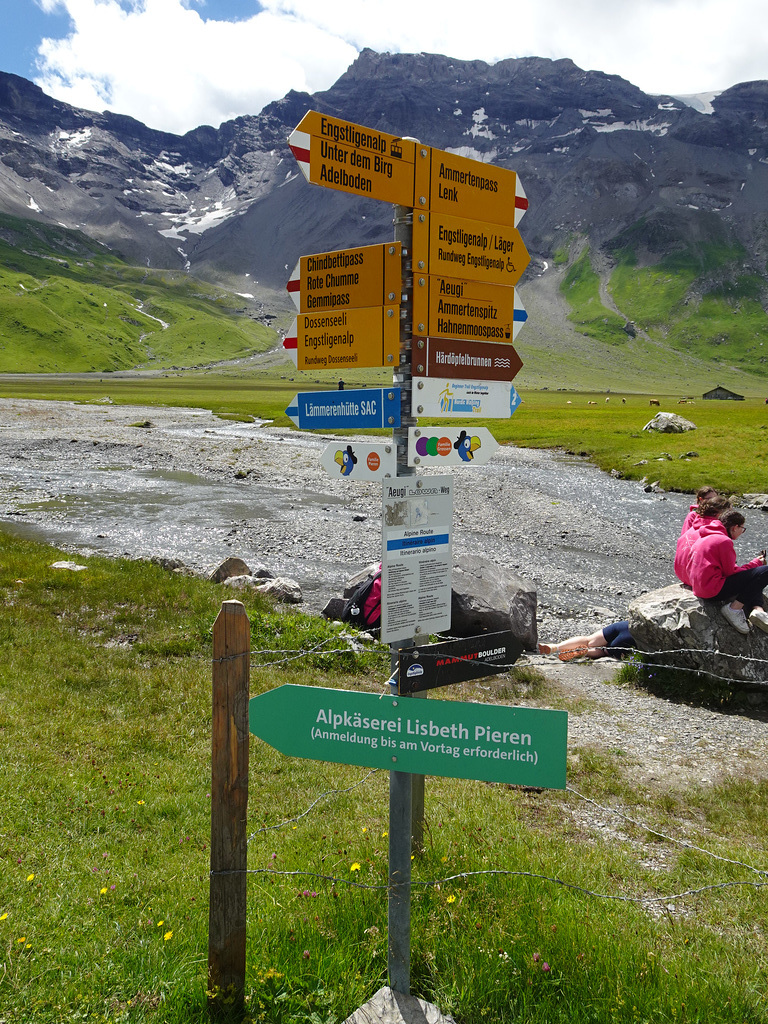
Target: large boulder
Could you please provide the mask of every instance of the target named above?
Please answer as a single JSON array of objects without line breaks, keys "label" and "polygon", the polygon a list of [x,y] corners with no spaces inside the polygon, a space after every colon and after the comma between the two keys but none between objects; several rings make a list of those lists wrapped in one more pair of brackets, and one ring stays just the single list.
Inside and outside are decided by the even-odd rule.
[{"label": "large boulder", "polygon": [[644,660],[738,681],[767,685],[768,633],[753,627],[748,635],[741,634],[727,622],[720,612],[721,601],[702,601],[681,583],[642,595],[629,605],[630,630],[639,650],[645,654]]},{"label": "large boulder", "polygon": [[415,996],[403,994],[385,986],[377,991],[369,1001],[344,1020],[343,1024],[456,1024],[452,1017],[443,1015],[437,1006]]},{"label": "large boulder", "polygon": [[222,583],[231,578],[251,575],[250,569],[245,561],[239,557],[231,556],[225,559],[209,574],[208,578],[211,582],[218,583]]},{"label": "large boulder", "polygon": [[467,637],[489,632],[508,630],[529,650],[536,650],[538,642],[536,615],[537,607],[537,594],[533,585],[499,566],[475,557],[464,556],[458,559],[453,571],[450,635],[460,637]]},{"label": "large boulder", "polygon": [[645,431],[654,431],[666,433],[680,433],[697,429],[695,424],[681,416],[673,413],[665,412],[660,412],[642,428]]}]

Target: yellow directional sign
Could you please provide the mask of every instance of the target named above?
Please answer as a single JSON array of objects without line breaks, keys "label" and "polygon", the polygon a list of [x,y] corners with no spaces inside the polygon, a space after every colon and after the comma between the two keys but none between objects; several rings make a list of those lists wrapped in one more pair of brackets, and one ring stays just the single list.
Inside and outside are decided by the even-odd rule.
[{"label": "yellow directional sign", "polygon": [[340,369],[397,366],[399,357],[399,306],[377,306],[298,315],[282,344],[299,370],[318,369]]},{"label": "yellow directional sign", "polygon": [[528,207],[528,200],[518,176],[514,171],[429,147],[416,145],[415,208],[425,210],[516,227]]},{"label": "yellow directional sign", "polygon": [[402,246],[399,241],[300,257],[286,288],[301,313],[321,310],[366,307],[378,305],[399,303],[401,294],[401,262]]},{"label": "yellow directional sign", "polygon": [[288,141],[306,179],[313,183],[334,189],[406,206],[413,206],[415,143],[390,134],[362,126],[310,110],[290,136]]},{"label": "yellow directional sign", "polygon": [[436,275],[415,274],[413,288],[413,335],[446,338],[479,340],[512,343],[527,316],[514,288],[478,281],[462,280]]},{"label": "yellow directional sign", "polygon": [[413,275],[430,274],[483,282],[490,284],[515,285],[528,265],[530,257],[519,233],[514,227],[493,224],[435,213],[413,213]]}]

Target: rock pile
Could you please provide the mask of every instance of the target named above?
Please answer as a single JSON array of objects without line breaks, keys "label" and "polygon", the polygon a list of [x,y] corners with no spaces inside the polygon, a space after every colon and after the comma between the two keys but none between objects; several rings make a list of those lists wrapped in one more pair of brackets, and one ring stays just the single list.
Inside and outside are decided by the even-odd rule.
[{"label": "rock pile", "polygon": [[295,580],[285,577],[275,577],[271,571],[260,564],[252,571],[245,561],[238,557],[233,556],[226,559],[209,574],[209,580],[234,589],[243,589],[250,588],[269,595],[279,602],[296,604],[300,604],[303,599],[301,587]]}]

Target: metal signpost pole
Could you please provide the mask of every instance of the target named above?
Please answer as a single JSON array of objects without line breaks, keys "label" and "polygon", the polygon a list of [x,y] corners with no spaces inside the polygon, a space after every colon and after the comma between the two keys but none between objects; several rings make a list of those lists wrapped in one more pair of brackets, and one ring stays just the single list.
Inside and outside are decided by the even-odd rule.
[{"label": "metal signpost pole", "polygon": [[[391,989],[410,995],[410,906],[411,882],[412,788],[414,776],[393,769],[390,774],[388,935],[388,972]],[[403,277],[401,288],[400,361],[392,382],[400,387],[401,407],[400,426],[393,428],[393,444],[396,448],[398,477],[415,475],[415,470],[408,466],[408,428],[417,422],[411,413],[411,370],[412,272],[410,268],[413,209],[405,206],[394,205],[394,241],[403,243]],[[398,667],[400,646],[410,646],[409,641],[390,644],[392,674]]]}]

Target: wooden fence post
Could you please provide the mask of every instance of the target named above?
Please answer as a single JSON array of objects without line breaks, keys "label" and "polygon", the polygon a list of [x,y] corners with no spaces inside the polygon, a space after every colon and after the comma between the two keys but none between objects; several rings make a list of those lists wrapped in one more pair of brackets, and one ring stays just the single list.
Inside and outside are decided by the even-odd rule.
[{"label": "wooden fence post", "polygon": [[213,628],[211,831],[208,973],[209,1007],[212,1013],[230,1013],[244,1007],[246,946],[247,824],[249,732],[248,715],[250,660],[250,625],[242,602],[232,600],[223,602]]}]

